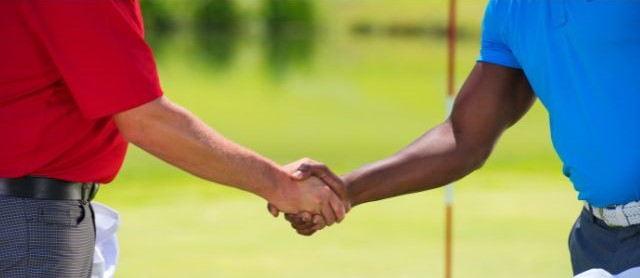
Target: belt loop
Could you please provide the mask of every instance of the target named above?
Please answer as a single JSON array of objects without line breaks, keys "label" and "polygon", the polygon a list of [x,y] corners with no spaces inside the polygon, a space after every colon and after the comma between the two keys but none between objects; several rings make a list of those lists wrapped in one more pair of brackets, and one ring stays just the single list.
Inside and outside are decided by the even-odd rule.
[{"label": "belt loop", "polygon": [[90,183],[82,183],[82,191],[81,189],[82,200],[89,201],[90,190],[89,185],[90,187]]},{"label": "belt loop", "polygon": [[594,213],[593,208],[587,201],[584,201],[584,206],[589,213],[590,215],[591,221],[595,223],[596,221],[597,223],[597,219]]},{"label": "belt loop", "polygon": [[81,200],[86,200],[86,194],[87,184],[86,183],[82,183],[81,186]]},{"label": "belt loop", "polygon": [[88,197],[88,201],[92,201],[95,197],[96,196],[99,189],[99,184],[97,183],[91,183],[91,186]]},{"label": "belt loop", "polygon": [[595,224],[598,220],[598,218],[595,213],[594,209],[592,205],[588,204],[589,209],[591,216],[593,224],[594,222]]}]

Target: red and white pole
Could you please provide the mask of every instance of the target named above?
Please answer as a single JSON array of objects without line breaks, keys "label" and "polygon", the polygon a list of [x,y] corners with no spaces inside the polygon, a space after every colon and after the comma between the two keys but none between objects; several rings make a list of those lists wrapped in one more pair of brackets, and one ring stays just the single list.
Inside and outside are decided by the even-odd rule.
[{"label": "red and white pole", "polygon": [[[453,105],[455,93],[455,56],[456,34],[456,0],[449,0],[448,35],[447,46],[448,44],[447,75],[447,90],[446,109],[447,117],[450,115]],[[445,278],[452,278],[452,267],[453,219],[453,184],[448,184],[445,188],[445,271]]]}]

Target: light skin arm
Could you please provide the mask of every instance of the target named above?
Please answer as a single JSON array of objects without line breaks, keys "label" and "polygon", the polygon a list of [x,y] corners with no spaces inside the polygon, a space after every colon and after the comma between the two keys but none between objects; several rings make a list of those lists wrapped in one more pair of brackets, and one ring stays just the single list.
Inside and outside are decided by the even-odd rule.
[{"label": "light skin arm", "polygon": [[[495,144],[503,132],[518,121],[529,109],[535,100],[535,96],[522,70],[515,69],[479,62],[475,66],[462,88],[455,102],[450,118],[443,123],[435,127],[393,156],[365,166],[345,175],[341,178],[331,178],[330,184],[334,187],[344,186],[347,190],[343,197],[349,198],[352,207],[364,203],[435,188],[450,183],[463,177],[482,166],[489,156]],[[327,167],[318,163],[308,163],[303,168],[301,179],[313,175],[320,177],[329,177]],[[286,217],[301,234],[309,234],[319,227],[290,214]]]},{"label": "light skin arm", "polygon": [[288,172],[272,161],[265,158],[250,150],[232,142],[213,130],[187,110],[173,103],[166,98],[162,97],[143,105],[117,114],[113,118],[120,132],[125,139],[157,157],[194,175],[210,181],[234,187],[260,196],[283,211],[292,213],[304,211],[312,211],[323,216],[329,223],[344,218],[344,207],[334,193],[317,178],[305,182],[293,180]]}]

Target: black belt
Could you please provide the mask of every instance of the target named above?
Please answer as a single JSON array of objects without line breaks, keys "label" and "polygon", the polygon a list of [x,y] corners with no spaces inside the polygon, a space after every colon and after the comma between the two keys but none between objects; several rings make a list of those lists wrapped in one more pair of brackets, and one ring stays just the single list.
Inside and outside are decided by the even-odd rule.
[{"label": "black belt", "polygon": [[87,183],[71,182],[50,178],[26,176],[19,178],[0,178],[0,196],[9,196],[23,198],[45,199],[54,200],[78,200],[91,201],[95,196],[100,186],[96,183]]}]

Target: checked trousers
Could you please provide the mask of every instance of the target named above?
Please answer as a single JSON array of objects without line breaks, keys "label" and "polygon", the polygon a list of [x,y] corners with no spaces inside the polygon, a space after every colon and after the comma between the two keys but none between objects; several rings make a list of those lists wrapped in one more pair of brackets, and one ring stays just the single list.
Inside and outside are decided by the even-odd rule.
[{"label": "checked trousers", "polygon": [[41,277],[54,278],[90,278],[95,242],[95,228],[92,208],[88,202],[73,200],[47,200],[18,198],[14,197],[0,196],[0,277],[7,278]]}]

